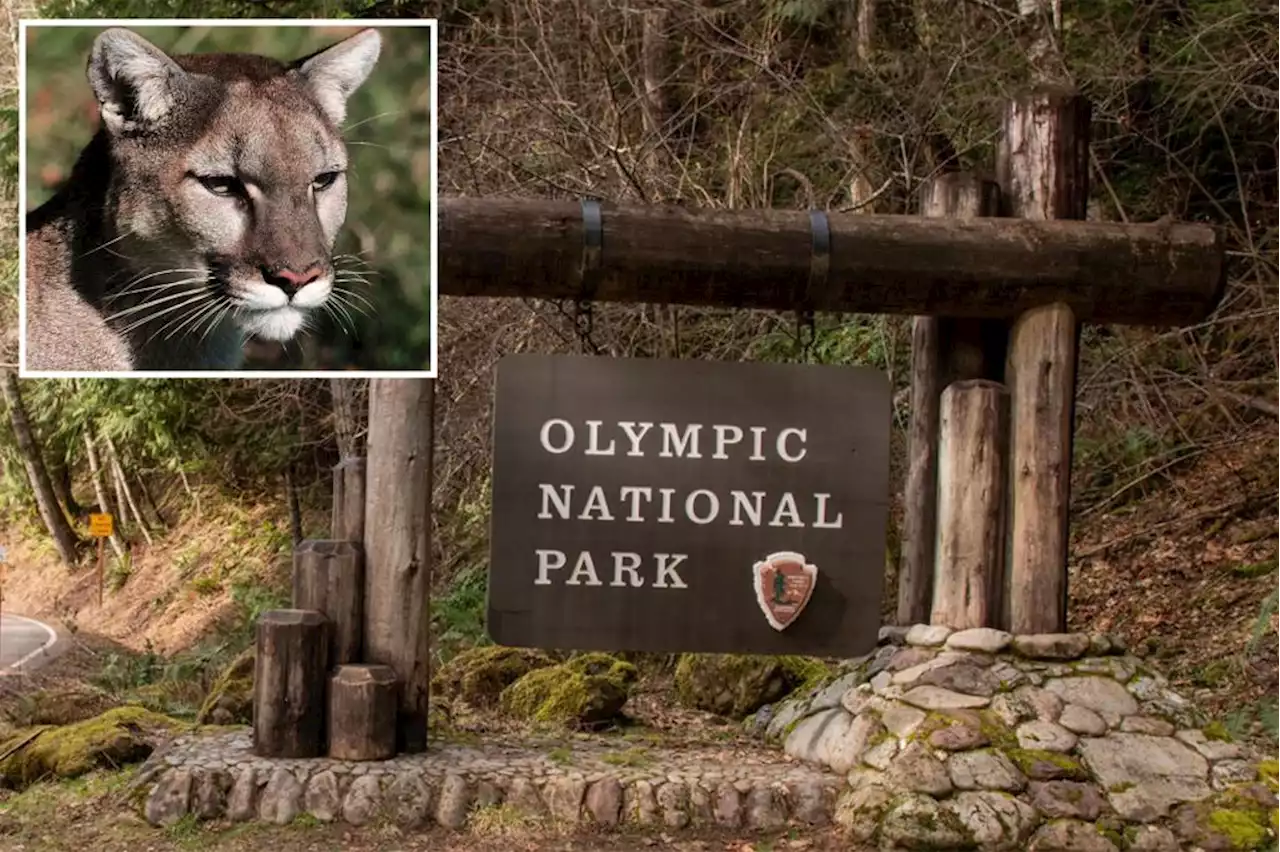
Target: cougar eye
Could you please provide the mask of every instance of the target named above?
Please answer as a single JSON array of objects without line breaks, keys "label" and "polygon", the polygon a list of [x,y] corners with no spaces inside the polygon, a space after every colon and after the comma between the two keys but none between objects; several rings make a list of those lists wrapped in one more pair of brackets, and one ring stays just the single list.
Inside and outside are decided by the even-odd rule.
[{"label": "cougar eye", "polygon": [[243,185],[238,179],[228,176],[197,176],[197,180],[211,193],[221,196],[239,196],[243,194]]},{"label": "cougar eye", "polygon": [[332,186],[339,176],[340,172],[334,171],[322,173],[315,178],[312,183],[313,190],[322,191]]}]

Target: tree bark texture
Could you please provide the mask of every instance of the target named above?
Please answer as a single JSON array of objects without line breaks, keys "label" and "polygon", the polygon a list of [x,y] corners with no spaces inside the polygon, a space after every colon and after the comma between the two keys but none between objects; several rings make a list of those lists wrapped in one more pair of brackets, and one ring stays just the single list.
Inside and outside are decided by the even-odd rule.
[{"label": "tree bark texture", "polygon": [[429,686],[429,597],[431,566],[432,425],[434,381],[428,379],[372,379],[370,384],[364,543],[366,560],[365,575],[364,657],[367,661],[391,666],[401,682],[399,729],[399,749],[410,752],[425,750]]}]

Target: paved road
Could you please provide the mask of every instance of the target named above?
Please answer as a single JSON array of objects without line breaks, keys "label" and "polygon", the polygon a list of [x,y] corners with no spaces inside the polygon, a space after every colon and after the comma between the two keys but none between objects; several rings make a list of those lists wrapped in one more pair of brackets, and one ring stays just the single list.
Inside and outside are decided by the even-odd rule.
[{"label": "paved road", "polygon": [[0,615],[0,673],[8,673],[15,664],[24,665],[29,668],[56,640],[56,635],[53,630],[40,622],[21,616],[6,613]]}]

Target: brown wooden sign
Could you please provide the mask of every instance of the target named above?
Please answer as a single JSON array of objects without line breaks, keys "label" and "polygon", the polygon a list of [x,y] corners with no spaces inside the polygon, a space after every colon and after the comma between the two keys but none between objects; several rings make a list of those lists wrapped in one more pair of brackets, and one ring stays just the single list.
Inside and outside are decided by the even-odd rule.
[{"label": "brown wooden sign", "polygon": [[875,369],[855,367],[518,355],[504,358],[498,366],[494,424],[493,494],[488,629],[493,641],[507,645],[573,649],[720,652],[849,656],[869,650],[876,642],[885,555],[891,401],[887,379]]}]

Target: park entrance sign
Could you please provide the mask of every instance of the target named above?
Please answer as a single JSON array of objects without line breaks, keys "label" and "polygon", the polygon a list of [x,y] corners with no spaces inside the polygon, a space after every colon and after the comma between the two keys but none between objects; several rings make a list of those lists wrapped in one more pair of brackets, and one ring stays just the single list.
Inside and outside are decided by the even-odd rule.
[{"label": "park entrance sign", "polygon": [[505,357],[498,366],[494,426],[493,493],[488,629],[493,641],[506,645],[588,650],[684,651],[851,656],[870,649],[876,642],[885,554],[891,400],[886,376],[871,368],[528,355]]}]

